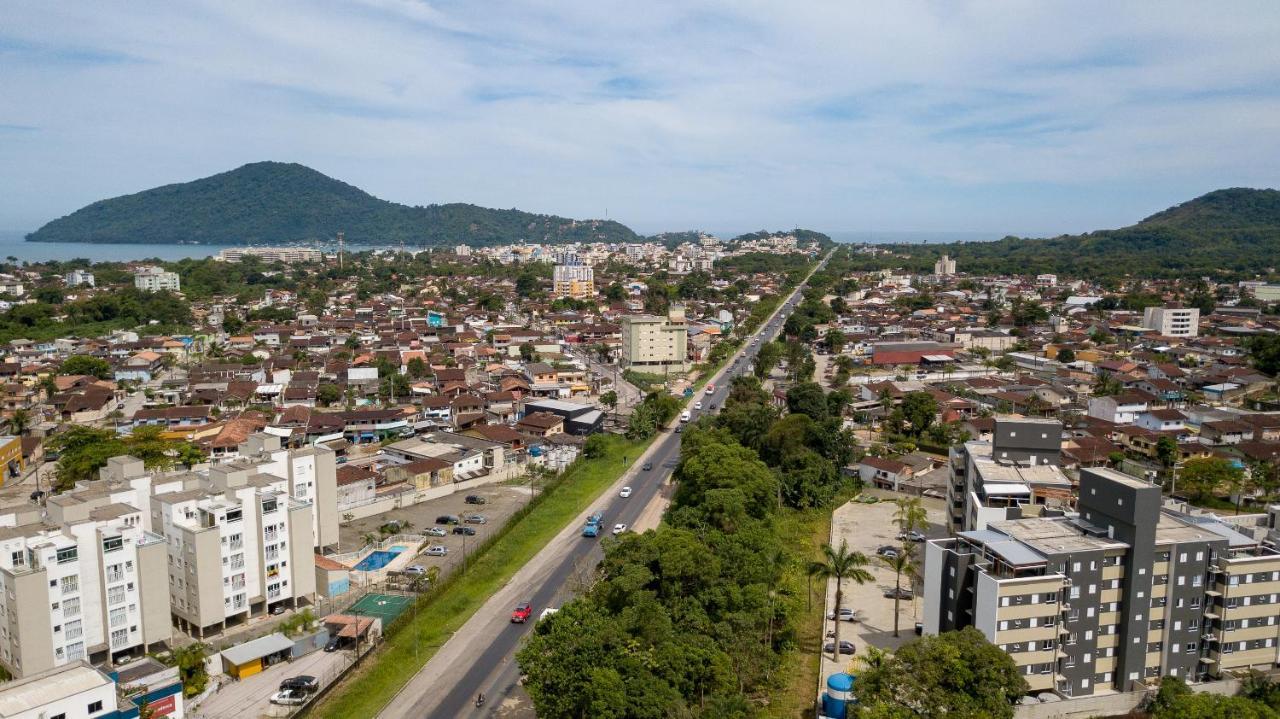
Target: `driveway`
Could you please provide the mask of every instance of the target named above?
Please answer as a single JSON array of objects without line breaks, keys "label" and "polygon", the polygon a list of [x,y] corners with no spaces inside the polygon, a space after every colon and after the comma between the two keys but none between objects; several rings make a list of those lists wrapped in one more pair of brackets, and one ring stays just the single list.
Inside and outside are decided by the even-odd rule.
[{"label": "driveway", "polygon": [[315,676],[323,687],[336,679],[355,657],[349,649],[335,652],[316,651],[290,662],[280,663],[243,680],[234,681],[224,676],[222,688],[202,703],[191,716],[207,719],[257,719],[261,717],[286,717],[295,708],[274,705],[269,702],[271,695],[278,691],[280,683],[286,678],[302,675]]},{"label": "driveway", "polygon": [[[914,627],[919,615],[922,600],[918,595],[912,600],[900,601],[900,637],[893,637],[894,600],[882,595],[895,587],[895,574],[874,554],[878,548],[885,545],[901,546],[897,539],[898,529],[892,519],[898,505],[891,501],[884,500],[875,504],[845,503],[833,512],[832,545],[838,548],[842,540],[847,540],[850,550],[862,552],[872,560],[868,568],[875,579],[861,586],[847,579],[844,583],[844,606],[855,609],[856,622],[841,622],[840,640],[854,642],[857,656],[865,656],[868,645],[891,651],[915,637]],[[925,499],[924,503],[930,525],[925,533],[930,538],[946,536],[944,513],[940,502]],[[824,678],[835,672],[848,670],[855,658],[843,654],[837,663],[824,651],[820,677]],[[828,582],[825,607],[827,615],[832,612],[835,602],[835,583]],[[915,557],[918,565],[923,564],[923,547],[917,543]],[[903,588],[913,588],[913,580],[904,574],[902,581]],[[834,627],[834,620],[825,620],[828,635]],[[876,493],[883,497],[894,497],[891,492]]]}]

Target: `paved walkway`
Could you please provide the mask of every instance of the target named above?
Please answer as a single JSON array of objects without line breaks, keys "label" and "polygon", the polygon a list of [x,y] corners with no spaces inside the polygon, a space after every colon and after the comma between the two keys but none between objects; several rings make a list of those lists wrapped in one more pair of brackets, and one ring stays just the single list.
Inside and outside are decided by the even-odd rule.
[{"label": "paved walkway", "polygon": [[262,717],[286,717],[294,708],[274,705],[269,702],[270,697],[279,690],[279,685],[284,679],[295,676],[306,675],[317,677],[323,686],[335,680],[350,663],[354,657],[351,651],[324,652],[316,651],[296,660],[275,665],[257,674],[240,681],[235,681],[223,676],[225,683],[218,691],[203,702],[191,716],[200,719],[258,719]]}]

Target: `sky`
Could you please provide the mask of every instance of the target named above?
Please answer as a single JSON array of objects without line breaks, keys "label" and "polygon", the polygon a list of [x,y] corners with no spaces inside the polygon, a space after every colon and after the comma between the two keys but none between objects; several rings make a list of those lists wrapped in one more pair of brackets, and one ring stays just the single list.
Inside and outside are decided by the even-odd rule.
[{"label": "sky", "polygon": [[701,228],[720,232],[805,227],[827,231],[960,232],[1043,236],[1128,225],[1151,213],[1221,187],[1280,187],[1280,2],[966,1],[646,1],[430,2],[415,0],[186,2],[0,4],[0,229],[30,230],[93,201],[210,175],[259,160],[298,161],[385,199],[411,204],[463,202],[586,218],[609,217],[644,232]]}]

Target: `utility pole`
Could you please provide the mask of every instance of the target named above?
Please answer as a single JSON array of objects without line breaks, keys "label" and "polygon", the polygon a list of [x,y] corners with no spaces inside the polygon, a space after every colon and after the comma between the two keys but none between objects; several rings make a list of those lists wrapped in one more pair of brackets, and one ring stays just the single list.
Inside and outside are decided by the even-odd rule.
[{"label": "utility pole", "polygon": [[339,267],[341,271],[344,267],[344,259],[343,255],[344,251],[344,232],[340,231],[337,234]]}]

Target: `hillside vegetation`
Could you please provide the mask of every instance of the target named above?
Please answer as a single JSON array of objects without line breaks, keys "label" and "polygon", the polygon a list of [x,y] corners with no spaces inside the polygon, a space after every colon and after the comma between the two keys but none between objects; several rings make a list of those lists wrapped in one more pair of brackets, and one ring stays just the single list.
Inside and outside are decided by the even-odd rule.
[{"label": "hillside vegetation", "polygon": [[331,239],[341,230],[351,244],[404,243],[411,246],[488,245],[517,242],[636,241],[637,235],[623,224],[605,220],[578,220],[513,210],[499,210],[458,203],[412,207],[379,199],[355,187],[298,164],[261,162],[190,182],[168,185],[121,197],[102,200],[53,221],[27,236],[27,240],[45,242],[135,243],[178,243],[259,245]]},{"label": "hillside vegetation", "polygon": [[965,242],[931,245],[881,245],[900,256],[860,256],[859,268],[905,267],[921,272],[930,272],[934,261],[944,252],[957,260],[960,272],[979,274],[1055,273],[1071,277],[1118,278],[1123,276],[1180,277],[1212,276],[1227,279],[1274,274],[1280,252],[1280,191],[1236,188],[1216,191],[1160,212],[1130,227],[1045,239],[1009,237],[993,242]]}]

